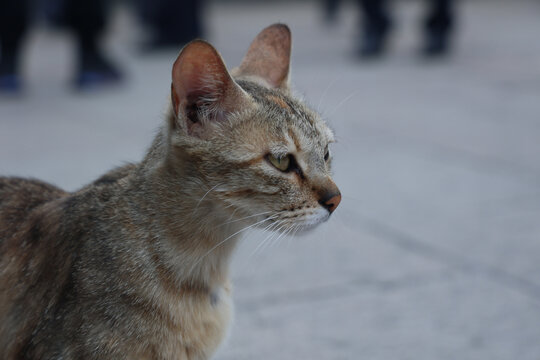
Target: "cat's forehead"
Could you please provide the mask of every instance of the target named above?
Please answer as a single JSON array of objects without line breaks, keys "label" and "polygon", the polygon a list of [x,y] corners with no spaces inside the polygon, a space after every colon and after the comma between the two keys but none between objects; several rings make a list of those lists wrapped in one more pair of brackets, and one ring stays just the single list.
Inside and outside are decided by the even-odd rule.
[{"label": "cat's forehead", "polygon": [[239,85],[247,92],[248,92],[258,105],[265,121],[270,122],[273,128],[283,130],[289,140],[293,141],[298,149],[303,143],[312,146],[325,146],[329,143],[334,141],[334,137],[333,133],[317,113],[298,100],[280,90],[274,90],[250,81],[238,81]]}]

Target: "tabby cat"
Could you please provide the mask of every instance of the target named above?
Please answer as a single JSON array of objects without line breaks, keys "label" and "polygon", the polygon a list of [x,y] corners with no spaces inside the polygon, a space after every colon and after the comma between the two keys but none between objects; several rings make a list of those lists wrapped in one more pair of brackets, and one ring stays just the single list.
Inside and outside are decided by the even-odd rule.
[{"label": "tabby cat", "polygon": [[330,176],[330,157],[327,145],[333,141],[333,134],[317,114],[291,95],[289,87],[291,36],[287,25],[275,24],[263,30],[252,43],[241,65],[229,73],[219,53],[206,41],[195,40],[184,47],[173,66],[170,109],[165,122],[142,162],[117,168],[77,192],[69,193],[40,181],[17,178],[0,178],[0,348],[2,359],[209,359],[224,337],[231,317],[231,286],[228,279],[229,258],[243,229],[260,227],[282,232],[307,230],[328,219],[340,202],[340,193]]}]

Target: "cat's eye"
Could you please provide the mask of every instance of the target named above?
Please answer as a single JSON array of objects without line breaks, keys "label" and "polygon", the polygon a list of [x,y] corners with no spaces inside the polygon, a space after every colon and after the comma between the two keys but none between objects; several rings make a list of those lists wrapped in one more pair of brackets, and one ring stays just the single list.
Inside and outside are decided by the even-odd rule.
[{"label": "cat's eye", "polygon": [[330,154],[328,146],[328,144],[325,149],[324,160],[326,163],[329,160]]},{"label": "cat's eye", "polygon": [[286,172],[286,171],[290,170],[291,162],[291,156],[289,155],[284,156],[286,157],[276,157],[271,154],[270,153],[267,157],[269,162],[275,167],[279,170],[282,171]]}]

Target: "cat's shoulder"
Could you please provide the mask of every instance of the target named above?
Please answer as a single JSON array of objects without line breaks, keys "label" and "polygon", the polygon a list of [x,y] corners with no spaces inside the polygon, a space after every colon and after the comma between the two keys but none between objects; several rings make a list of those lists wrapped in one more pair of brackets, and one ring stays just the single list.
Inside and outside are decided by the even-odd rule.
[{"label": "cat's shoulder", "polygon": [[131,163],[127,163],[127,164],[114,168],[103,175],[97,179],[91,184],[92,186],[107,185],[115,183],[124,178],[132,174],[136,169],[138,165]]},{"label": "cat's shoulder", "polygon": [[0,210],[4,209],[7,207],[18,207],[22,210],[28,211],[46,202],[68,195],[69,193],[51,184],[39,180],[33,179],[14,177],[0,177]]},{"label": "cat's shoulder", "polygon": [[58,199],[65,197],[69,194],[61,189],[45,182],[32,179],[19,178],[15,177],[0,177],[0,244],[4,243],[7,238],[13,237],[8,234],[13,234],[24,228],[32,214],[46,204]]},{"label": "cat's shoulder", "polygon": [[71,193],[65,191],[58,187],[43,181],[30,178],[12,177],[0,177],[0,230],[15,226],[22,221],[27,218],[30,213],[48,203],[66,197]]}]

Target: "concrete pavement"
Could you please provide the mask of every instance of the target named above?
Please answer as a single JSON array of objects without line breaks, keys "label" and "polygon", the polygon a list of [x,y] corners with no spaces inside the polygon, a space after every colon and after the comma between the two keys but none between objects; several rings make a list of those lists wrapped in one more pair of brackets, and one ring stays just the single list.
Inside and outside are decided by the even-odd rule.
[{"label": "concrete pavement", "polygon": [[[540,108],[540,3],[527,1],[499,2],[463,2],[456,53],[445,62],[428,62],[417,59],[419,3],[401,2],[396,10],[399,26],[391,52],[381,62],[359,63],[350,59],[357,11],[351,4],[342,10],[340,23],[332,29],[321,25],[318,9],[309,3],[286,5],[210,5],[208,12],[210,26],[209,37],[231,67],[238,63],[252,38],[266,25],[281,20],[292,27],[294,45],[293,78],[297,91],[324,114],[335,130],[339,141],[334,147],[336,181],[343,192],[343,201],[331,220],[311,235],[283,240],[260,251],[254,251],[266,234],[252,233],[241,245],[234,262],[236,317],[229,339],[216,358],[225,360],[262,359],[439,359],[540,360]],[[160,122],[167,99],[170,70],[175,53],[139,58],[131,48],[139,34],[130,17],[120,12],[107,45],[125,66],[131,80],[123,87],[96,94],[76,95],[65,89],[71,69],[69,36],[40,31],[32,34],[27,49],[27,95],[19,100],[0,99],[0,173],[38,177],[74,191],[116,164],[140,159]]]}]

